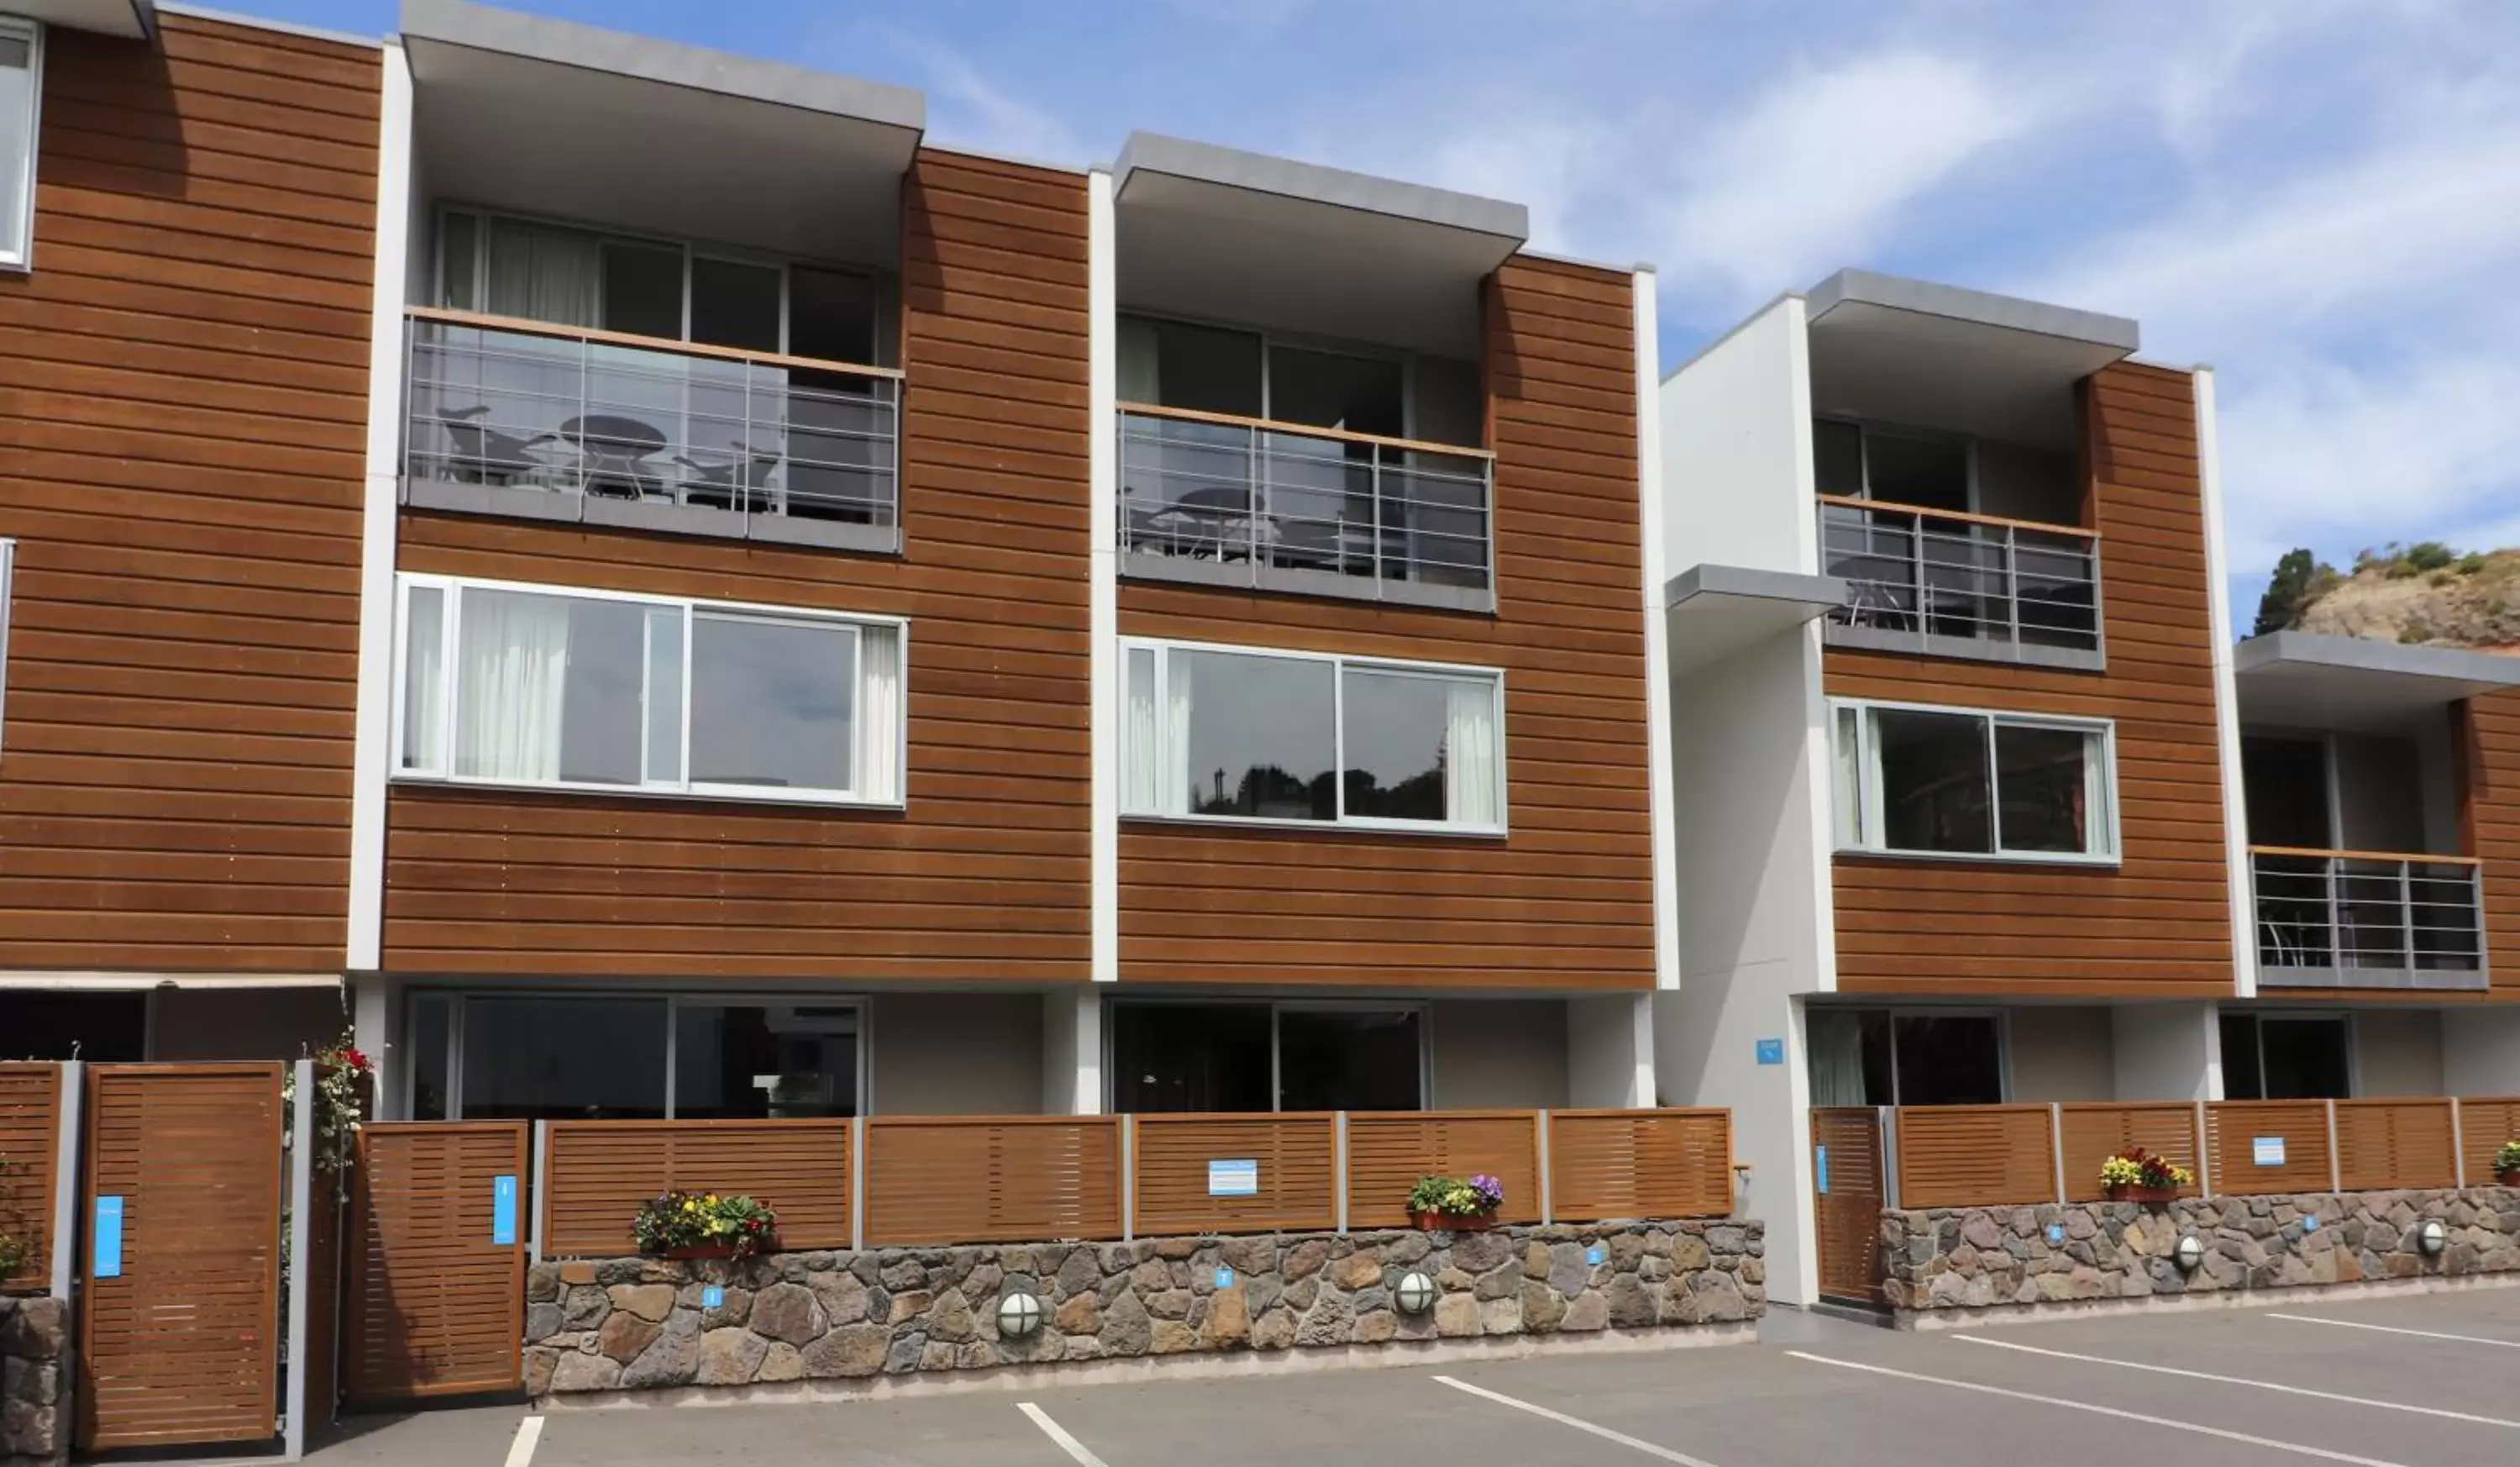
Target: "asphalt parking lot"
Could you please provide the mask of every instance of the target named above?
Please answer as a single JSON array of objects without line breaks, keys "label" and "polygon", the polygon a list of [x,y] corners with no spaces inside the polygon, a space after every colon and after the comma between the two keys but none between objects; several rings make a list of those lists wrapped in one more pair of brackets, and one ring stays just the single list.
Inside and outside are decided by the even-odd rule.
[{"label": "asphalt parking lot", "polygon": [[2113,1316],[1915,1336],[1786,1316],[1759,1346],[1562,1355],[1472,1363],[1412,1362],[1377,1368],[806,1403],[561,1411],[537,1418],[513,1405],[369,1418],[310,1458],[329,1467],[479,1463],[483,1467],[624,1467],[692,1462],[832,1462],[892,1467],[1148,1467],[1193,1460],[1207,1467],[1297,1461],[1433,1461],[1452,1467],[1627,1467],[1656,1461],[1703,1467],[2125,1467],[2129,1461],[2232,1464],[2337,1462],[2375,1467],[2506,1467],[2520,1460],[2520,1288],[2325,1304],[2313,1296],[2261,1308]]}]

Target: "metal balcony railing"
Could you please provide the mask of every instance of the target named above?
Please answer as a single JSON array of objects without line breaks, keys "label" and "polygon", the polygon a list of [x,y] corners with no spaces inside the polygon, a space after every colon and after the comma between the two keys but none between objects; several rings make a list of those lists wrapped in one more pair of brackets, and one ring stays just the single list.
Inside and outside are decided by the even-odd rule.
[{"label": "metal balcony railing", "polygon": [[2341,986],[2382,986],[2381,975],[2403,975],[2391,986],[2458,986],[2458,975],[2483,976],[2485,959],[2481,912],[2481,865],[2475,858],[2448,855],[2254,847],[2250,848],[2261,979],[2268,984],[2308,983]]},{"label": "metal balcony railing", "polygon": [[409,482],[434,481],[890,528],[898,523],[898,371],[884,368],[747,351],[459,311],[414,307],[410,319],[405,471]]},{"label": "metal balcony railing", "polygon": [[1829,618],[1837,625],[1931,641],[1993,644],[2017,652],[2024,648],[2096,654],[2102,649],[2097,531],[1833,495],[1818,495],[1822,569],[1849,583],[1848,601]]},{"label": "metal balcony railing", "polygon": [[1130,402],[1119,407],[1119,541],[1125,571],[1174,578],[1444,604],[1490,604],[1493,588],[1492,454],[1479,450]]}]

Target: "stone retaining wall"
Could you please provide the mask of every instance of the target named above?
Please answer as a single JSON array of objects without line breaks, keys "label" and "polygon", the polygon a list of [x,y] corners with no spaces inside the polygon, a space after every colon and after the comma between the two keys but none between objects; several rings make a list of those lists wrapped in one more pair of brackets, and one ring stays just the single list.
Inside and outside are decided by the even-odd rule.
[{"label": "stone retaining wall", "polygon": [[[2458,1191],[2400,1191],[2221,1198],[2157,1205],[2119,1203],[1884,1212],[1881,1225],[1881,1267],[1888,1304],[1909,1312],[2211,1294],[2391,1280],[2520,1273],[2520,1189],[2481,1188]],[[2438,1258],[2422,1254],[2415,1235],[2421,1220],[2443,1219],[2450,1233]],[[2174,1261],[2179,1240],[2191,1231],[2205,1247],[2204,1261],[2190,1274]],[[2050,1225],[2063,1228],[2061,1242],[2049,1242]]]},{"label": "stone retaining wall", "polygon": [[66,1461],[70,1444],[69,1395],[71,1386],[68,1310],[62,1302],[48,1298],[0,1298],[0,1467],[53,1467]]},{"label": "stone retaining wall", "polygon": [[[531,1395],[845,1379],[1014,1364],[1502,1336],[1636,1332],[1752,1320],[1765,1310],[1764,1239],[1757,1221],[1687,1222],[1502,1228],[1486,1233],[1373,1232],[790,1254],[737,1262],[670,1262],[637,1259],[539,1263],[529,1272],[525,1373]],[[1029,1292],[1041,1305],[1042,1326],[1027,1339],[1001,1338],[996,1324],[1002,1296]],[[1408,1272],[1424,1271],[1442,1293],[1421,1316],[1399,1311],[1394,1291]],[[721,1304],[705,1307],[704,1289],[722,1287]]]}]

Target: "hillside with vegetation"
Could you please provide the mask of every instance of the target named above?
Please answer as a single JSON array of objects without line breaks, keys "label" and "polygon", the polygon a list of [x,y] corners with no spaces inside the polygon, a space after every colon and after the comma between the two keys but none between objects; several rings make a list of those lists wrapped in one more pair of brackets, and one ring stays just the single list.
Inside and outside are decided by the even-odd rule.
[{"label": "hillside with vegetation", "polygon": [[2464,648],[2520,656],[2520,548],[2462,553],[2437,540],[2359,552],[2350,573],[2318,561],[2307,548],[2291,551],[2278,562],[2259,609],[2254,634],[2289,629],[2410,644]]}]

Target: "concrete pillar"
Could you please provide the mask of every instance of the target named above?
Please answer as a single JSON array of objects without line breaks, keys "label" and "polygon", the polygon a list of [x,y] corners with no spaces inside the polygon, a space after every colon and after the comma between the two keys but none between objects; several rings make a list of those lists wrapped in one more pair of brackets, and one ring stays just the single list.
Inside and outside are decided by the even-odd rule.
[{"label": "concrete pillar", "polygon": [[379,973],[354,974],[344,980],[355,1043],[370,1059],[375,1071],[374,1120],[405,1120],[405,1100],[404,1005],[400,983]]},{"label": "concrete pillar", "polygon": [[1576,1109],[1652,1107],[1656,1102],[1652,993],[1642,992],[1567,1000],[1567,1083],[1570,1105]]},{"label": "concrete pillar", "polygon": [[2224,1099],[2218,1003],[2210,1001],[2120,1005],[2110,1011],[2116,1101],[2191,1101]]},{"label": "concrete pillar", "polygon": [[1104,1111],[1102,990],[1097,986],[1055,990],[1043,996],[1043,1114],[1090,1115]]},{"label": "concrete pillar", "polygon": [[2444,1014],[2441,1048],[2444,1088],[2452,1095],[2474,1097],[2520,1095],[2520,1006],[2466,1006]]}]

